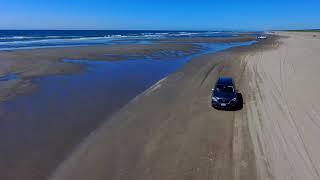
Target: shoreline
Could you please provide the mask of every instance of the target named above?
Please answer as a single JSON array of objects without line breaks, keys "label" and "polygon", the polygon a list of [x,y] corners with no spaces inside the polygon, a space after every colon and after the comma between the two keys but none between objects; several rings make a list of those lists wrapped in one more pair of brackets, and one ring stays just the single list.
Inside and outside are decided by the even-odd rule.
[{"label": "shoreline", "polygon": [[[8,81],[0,81],[0,102],[4,101],[13,97],[18,94],[24,94],[24,92],[32,92],[37,87],[32,84],[30,80],[35,77],[59,74],[68,74],[78,72],[83,69],[84,65],[71,63],[61,63],[63,59],[103,60],[111,61],[118,60],[125,60],[131,57],[127,55],[133,54],[143,56],[147,56],[159,52],[164,52],[173,50],[191,54],[195,53],[202,48],[192,43],[192,41],[188,43],[164,43],[166,42],[155,44],[132,44],[98,45],[67,47],[58,47],[34,49],[24,49],[18,50],[0,51],[0,78],[9,74],[15,74],[19,76],[16,80]],[[228,38],[224,38],[224,42],[240,42],[250,40],[254,40],[254,37],[249,38],[245,35],[244,37]],[[209,43],[213,43],[215,40],[210,40]],[[219,43],[219,38],[215,41]]]},{"label": "shoreline", "polygon": [[[109,178],[111,179],[124,178],[137,179],[141,178],[162,179],[166,179],[170,177],[176,179],[180,179],[184,176],[182,172],[175,174],[169,173],[158,168],[164,168],[163,170],[175,165],[169,163],[170,152],[185,151],[192,157],[205,153],[209,156],[204,162],[209,161],[214,154],[217,153],[219,162],[209,171],[216,172],[209,176],[232,178],[234,173],[231,162],[234,160],[232,149],[233,139],[232,135],[234,130],[233,121],[234,113],[218,112],[211,110],[207,103],[209,98],[207,90],[211,90],[210,84],[214,82],[213,80],[219,74],[235,75],[241,68],[239,63],[244,54],[255,52],[255,49],[260,49],[269,42],[262,42],[246,47],[241,47],[231,48],[218,53],[203,55],[192,60],[179,70],[156,84],[153,91],[151,87],[146,91],[138,96],[114,115],[81,143],[66,161],[61,164],[50,179],[86,179],[90,178],[97,179]],[[211,122],[203,117],[194,117],[195,115],[188,113],[187,108],[182,106],[188,100],[182,97],[192,94],[198,97],[196,88],[200,90],[201,98],[192,103],[200,104],[205,111],[203,113],[207,116],[216,119]],[[241,170],[240,178],[255,179],[256,176],[255,172],[251,172],[255,162],[251,159],[245,159],[245,156],[241,152],[238,158],[248,160],[247,168],[239,167]],[[209,147],[209,152],[200,152],[196,150],[194,145],[187,148],[180,149],[173,144],[179,142],[184,142],[188,136],[193,143]],[[187,133],[195,133],[193,137],[208,139],[212,139],[211,143],[198,142]],[[246,146],[250,146],[250,139],[246,133],[244,137],[238,137],[244,141]],[[193,172],[191,170],[190,175],[204,178],[210,174],[205,173],[200,176],[196,176],[198,172],[196,167]],[[247,130],[247,125],[240,123],[241,132]],[[219,132],[212,132],[208,129],[203,127],[205,124]],[[206,132],[214,136],[208,137],[199,130],[207,129]],[[187,126],[196,127],[200,125],[200,129],[191,131]],[[105,168],[105,172],[100,171],[102,167],[107,167],[113,169],[109,171]],[[198,118],[202,119],[202,123],[196,123],[194,118]],[[135,163],[143,169],[136,169],[132,167]],[[243,153],[252,153],[253,149],[249,148]],[[167,136],[171,138],[168,139],[169,144],[162,140]],[[182,166],[192,166],[196,164],[190,162]],[[172,167],[174,171],[179,171],[184,169]],[[193,87],[192,83],[201,83],[197,87]],[[228,141],[223,143],[221,137],[229,139]],[[203,111],[199,106],[196,110],[190,111]],[[180,116],[187,117],[187,123]],[[223,166],[224,168],[217,171],[218,166]],[[200,82],[194,81],[199,78],[203,79]],[[222,149],[226,150],[228,154],[222,153]],[[176,123],[186,127],[182,129]],[[162,113],[155,111],[157,109],[161,109]],[[200,68],[201,73],[195,72]],[[213,113],[219,117],[212,117]],[[233,58],[239,60],[238,64]],[[209,59],[216,59],[210,62]],[[164,121],[164,126],[160,121]],[[151,166],[157,170],[152,170]],[[147,174],[142,172],[147,170]],[[195,153],[188,152],[189,150]]]},{"label": "shoreline", "polygon": [[[79,72],[85,65],[70,63],[61,63],[63,59],[73,59],[96,60],[105,60],[109,61],[118,60],[124,60],[131,57],[127,55],[133,54],[142,56],[151,55],[158,52],[164,52],[173,50],[192,54],[200,49],[192,41],[188,43],[164,43],[166,42],[155,44],[133,44],[135,45],[127,44],[78,46],[74,47],[52,48],[28,49],[4,51],[0,51],[0,77],[12,74],[16,74],[20,77],[12,81],[0,81],[0,102],[10,98],[18,94],[24,94],[24,92],[33,92],[37,87],[33,85],[30,80],[35,77],[38,77],[57,74],[65,74]],[[245,37],[229,38],[225,38],[223,42],[231,42],[248,40],[248,37],[244,36]],[[251,37],[251,41],[255,38]]]},{"label": "shoreline", "polygon": [[[34,91],[36,87],[31,81],[33,78],[60,74],[71,74],[79,72],[85,67],[85,65],[72,63],[62,63],[62,60],[67,58],[72,59],[106,60],[109,61],[119,60],[130,58],[125,55],[128,54],[139,54],[146,55],[161,51],[166,51],[170,49],[181,51],[192,51],[197,49],[192,44],[182,44],[175,45],[162,44],[160,45],[118,45],[95,46],[79,47],[57,48],[40,49],[8,51],[0,52],[0,75],[5,76],[13,73],[18,75],[17,79],[9,81],[0,81],[0,102],[10,99],[18,94],[22,94]],[[118,54],[118,56],[107,56],[108,53]]]}]

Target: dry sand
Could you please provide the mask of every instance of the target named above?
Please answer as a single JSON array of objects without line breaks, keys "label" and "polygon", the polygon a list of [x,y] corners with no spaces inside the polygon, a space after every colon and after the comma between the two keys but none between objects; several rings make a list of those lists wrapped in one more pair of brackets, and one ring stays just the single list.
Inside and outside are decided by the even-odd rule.
[{"label": "dry sand", "polygon": [[261,51],[253,55],[248,56],[243,62],[247,64],[246,72],[247,76],[248,88],[245,92],[247,115],[248,120],[255,151],[259,179],[269,179],[282,180],[286,179],[295,180],[313,180],[320,179],[320,147],[318,139],[320,136],[320,86],[319,82],[320,72],[320,33],[296,33],[278,32],[278,34],[286,37],[281,38],[276,45],[279,48]]}]

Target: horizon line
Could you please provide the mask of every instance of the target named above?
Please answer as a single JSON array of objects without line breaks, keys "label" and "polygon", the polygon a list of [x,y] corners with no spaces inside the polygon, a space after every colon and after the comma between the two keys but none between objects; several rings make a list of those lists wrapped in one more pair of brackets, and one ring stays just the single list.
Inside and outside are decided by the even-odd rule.
[{"label": "horizon line", "polygon": [[15,29],[11,28],[0,28],[0,32],[2,30],[11,30],[15,31],[22,30],[37,30],[42,31],[40,30],[47,31],[216,31],[229,32],[238,31],[248,32],[267,31],[273,31],[271,30],[251,30],[231,29],[222,29],[218,30],[210,29],[197,30],[183,29],[43,29],[39,28],[39,29],[28,28],[22,29],[24,28],[19,28]]}]

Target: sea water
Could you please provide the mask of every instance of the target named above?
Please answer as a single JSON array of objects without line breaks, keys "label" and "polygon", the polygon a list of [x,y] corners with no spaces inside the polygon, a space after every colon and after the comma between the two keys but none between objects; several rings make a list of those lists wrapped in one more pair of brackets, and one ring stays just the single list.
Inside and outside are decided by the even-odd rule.
[{"label": "sea water", "polygon": [[0,30],[0,50],[28,49],[38,48],[59,47],[79,46],[92,45],[128,43],[133,44],[148,44],[152,43],[152,40],[164,38],[194,37],[232,37],[238,35],[232,32],[222,31],[145,31],[111,30]]}]

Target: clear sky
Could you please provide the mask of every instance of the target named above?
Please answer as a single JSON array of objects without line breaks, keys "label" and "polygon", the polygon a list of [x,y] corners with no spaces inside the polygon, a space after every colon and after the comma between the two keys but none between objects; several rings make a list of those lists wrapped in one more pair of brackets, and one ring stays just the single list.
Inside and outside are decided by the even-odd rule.
[{"label": "clear sky", "polygon": [[0,29],[112,29],[175,30],[258,30],[283,29],[320,28],[320,0],[261,0],[152,0],[0,0]]}]

